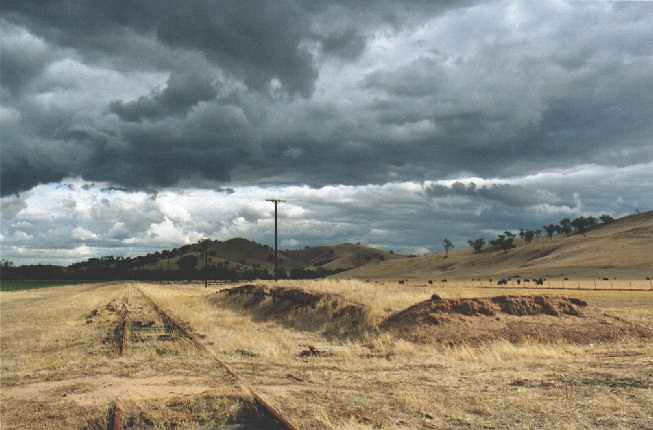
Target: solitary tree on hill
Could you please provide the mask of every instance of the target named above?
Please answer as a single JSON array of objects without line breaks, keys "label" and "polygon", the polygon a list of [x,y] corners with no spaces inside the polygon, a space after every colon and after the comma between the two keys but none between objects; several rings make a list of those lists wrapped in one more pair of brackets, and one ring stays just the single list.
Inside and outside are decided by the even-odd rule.
[{"label": "solitary tree on hill", "polygon": [[560,227],[561,233],[566,234],[564,235],[569,235],[573,232],[573,227],[569,218],[565,218],[560,221]]},{"label": "solitary tree on hill", "polygon": [[585,235],[586,232],[596,225],[596,218],[592,217],[585,217],[581,216],[576,218],[570,223],[576,232]]},{"label": "solitary tree on hill", "polygon": [[445,251],[445,257],[449,257],[448,256],[449,249],[454,248],[454,246],[452,242],[449,239],[445,238],[442,242],[443,247]]},{"label": "solitary tree on hill", "polygon": [[547,224],[549,225],[544,225],[543,228],[546,231],[547,237],[552,238],[552,237],[556,232],[559,226],[558,226],[554,224]]},{"label": "solitary tree on hill", "polygon": [[485,244],[485,240],[482,238],[478,238],[480,239],[473,240],[469,240],[468,243],[474,250],[474,252],[478,254],[481,253],[482,249]]},{"label": "solitary tree on hill", "polygon": [[497,235],[497,239],[490,241],[490,245],[495,248],[500,249],[506,252],[510,249],[515,247],[514,242],[515,235],[511,232],[505,230],[504,234]]}]

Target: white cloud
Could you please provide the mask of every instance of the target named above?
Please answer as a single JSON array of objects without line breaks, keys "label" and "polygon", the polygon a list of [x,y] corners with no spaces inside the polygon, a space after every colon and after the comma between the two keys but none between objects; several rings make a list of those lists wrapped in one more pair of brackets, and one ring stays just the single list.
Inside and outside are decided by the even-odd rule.
[{"label": "white cloud", "polygon": [[[407,253],[419,254],[437,250],[443,237],[447,237],[462,247],[468,238],[500,232],[508,228],[535,227],[567,217],[589,214],[609,213],[617,216],[653,208],[653,163],[617,168],[589,165],[563,170],[544,171],[521,177],[493,178],[461,177],[455,179],[354,186],[338,185],[313,188],[306,186],[267,187],[259,186],[234,187],[231,193],[209,190],[170,188],[154,194],[137,191],[113,190],[101,183],[92,184],[73,178],[60,184],[41,185],[19,197],[11,196],[2,198],[3,217],[0,229],[3,256],[13,259],[18,263],[40,261],[70,262],[94,255],[132,255],[194,242],[204,237],[221,240],[239,236],[269,244],[273,244],[273,205],[265,199],[275,197],[288,201],[279,205],[281,245],[291,247],[342,242],[359,242]],[[464,192],[457,194],[429,193],[431,186],[442,186],[449,190],[457,182],[489,187],[492,192],[478,195]],[[517,188],[493,189],[494,185]]]},{"label": "white cloud", "polygon": [[71,237],[76,240],[81,241],[87,241],[97,239],[97,234],[96,234],[91,231],[79,226],[77,226],[72,230]]}]

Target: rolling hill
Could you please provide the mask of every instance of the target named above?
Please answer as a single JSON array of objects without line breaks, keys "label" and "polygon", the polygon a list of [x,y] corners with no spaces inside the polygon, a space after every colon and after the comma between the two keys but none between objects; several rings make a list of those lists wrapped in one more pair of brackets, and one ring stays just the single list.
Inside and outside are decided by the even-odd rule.
[{"label": "rolling hill", "polygon": [[[165,278],[169,276],[173,278],[203,277],[204,261],[204,253],[206,249],[209,277],[215,279],[264,278],[272,275],[274,266],[274,248],[241,238],[235,238],[224,241],[215,241],[209,240],[184,246],[170,250],[159,251],[142,256],[130,257],[110,257],[92,258],[85,261],[73,264],[65,268],[56,266],[31,266],[38,271],[47,269],[47,275],[54,277],[109,279],[130,279]],[[314,277],[325,276],[375,262],[405,257],[378,249],[356,244],[345,243],[331,246],[306,247],[299,250],[279,250],[279,271],[294,277]],[[21,266],[14,271],[28,271],[30,266]],[[183,263],[188,263],[189,258],[194,269],[190,269]]]},{"label": "rolling hill", "polygon": [[529,244],[517,241],[517,247],[505,252],[501,251],[485,250],[480,254],[474,254],[470,248],[450,253],[447,259],[443,254],[376,262],[336,274],[336,278],[393,279],[463,279],[519,275],[533,277],[542,276],[554,278],[559,277],[591,278],[602,277],[618,277],[622,279],[640,279],[653,276],[653,211],[616,219],[613,223],[595,227],[584,236],[580,234],[538,239]]}]

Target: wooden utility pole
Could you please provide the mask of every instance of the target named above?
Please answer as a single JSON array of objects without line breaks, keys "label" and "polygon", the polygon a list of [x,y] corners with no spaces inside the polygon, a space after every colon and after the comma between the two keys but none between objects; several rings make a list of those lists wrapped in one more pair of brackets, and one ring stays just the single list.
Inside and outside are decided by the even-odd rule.
[{"label": "wooden utility pole", "polygon": [[208,239],[205,239],[204,242],[204,283],[206,289],[208,286]]},{"label": "wooden utility pole", "polygon": [[269,201],[274,203],[274,216],[275,220],[274,229],[274,280],[277,281],[278,277],[278,204],[281,202],[285,202],[284,200],[276,199],[268,199],[265,201]]}]

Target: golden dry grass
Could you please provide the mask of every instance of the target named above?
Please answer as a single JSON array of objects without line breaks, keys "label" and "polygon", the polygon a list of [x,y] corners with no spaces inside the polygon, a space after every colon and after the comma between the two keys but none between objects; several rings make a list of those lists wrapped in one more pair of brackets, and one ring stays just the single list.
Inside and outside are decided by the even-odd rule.
[{"label": "golden dry grass", "polygon": [[[527,245],[518,241],[518,246],[510,251],[484,252],[478,256],[469,249],[451,251],[448,258],[441,254],[369,264],[336,275],[337,278],[378,279],[448,279],[495,278],[517,275],[527,277],[544,277],[555,281],[557,287],[566,276],[572,281],[583,280],[584,287],[593,287],[594,280],[600,280],[605,277],[634,282],[641,286],[652,287],[646,277],[653,278],[653,255],[651,244],[653,240],[653,211],[622,218],[609,225],[596,228],[585,235],[575,235],[567,237],[542,238]],[[598,281],[601,287],[610,287],[610,281]]]},{"label": "golden dry grass", "polygon": [[[112,398],[101,396],[103,383],[115,384],[112,393],[132,399],[134,409],[150,409],[163,416],[175,401],[192,402],[200,396],[195,386],[222,406],[211,409],[203,402],[205,412],[227,417],[234,404],[226,399],[238,392],[214,360],[189,349],[168,347],[162,354],[146,345],[134,346],[126,357],[113,357],[102,342],[111,326],[110,316],[87,325],[85,315],[115,298],[126,298],[135,306],[140,306],[139,289],[190,325],[212,352],[304,429],[424,428],[643,428],[653,422],[653,344],[628,340],[613,344],[577,345],[565,343],[527,343],[516,345],[503,340],[477,347],[416,344],[386,333],[354,340],[326,337],[318,330],[297,330],[279,321],[256,318],[247,311],[220,305],[209,299],[226,286],[205,288],[197,284],[118,284],[103,286],[50,288],[28,292],[0,293],[2,381],[2,428],[39,428],[20,424],[17,414],[37,414],[43,423],[53,419],[55,406],[67,405],[67,428],[72,428],[86,417],[101,412]],[[339,294],[353,302],[369,305],[375,318],[381,318],[429,297],[434,291],[447,298],[501,295],[505,290],[480,289],[468,284],[442,286],[377,284],[354,281],[321,280],[278,283],[308,290]],[[551,293],[582,297],[601,309],[641,323],[653,324],[653,294],[647,292],[557,291]],[[308,359],[299,355],[310,345],[329,354]],[[32,390],[32,401],[20,400],[21,390]],[[527,294],[532,292],[511,290],[510,294]]]}]

